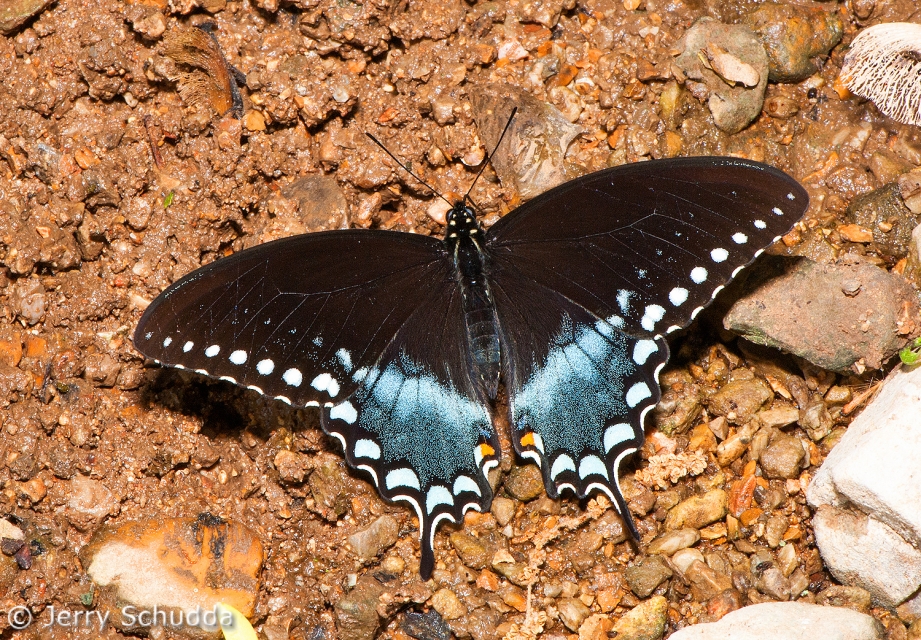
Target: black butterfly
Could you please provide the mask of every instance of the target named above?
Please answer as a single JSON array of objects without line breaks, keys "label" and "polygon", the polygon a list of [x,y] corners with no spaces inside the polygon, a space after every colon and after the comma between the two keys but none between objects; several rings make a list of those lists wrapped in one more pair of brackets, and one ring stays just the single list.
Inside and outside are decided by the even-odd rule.
[{"label": "black butterfly", "polygon": [[420,518],[421,574],[427,580],[434,566],[433,535],[440,520],[459,521],[468,509],[488,510],[493,496],[485,474],[499,462],[499,444],[490,413],[501,374],[508,393],[512,438],[516,452],[540,465],[548,495],[555,498],[566,488],[582,498],[597,489],[611,498],[634,536],[638,537],[617,482],[620,462],[644,443],[643,418],[660,397],[656,376],[669,357],[664,335],[686,326],[729,280],[802,217],[809,199],[805,191],[789,176],[764,164],[731,158],[694,158],[654,161],[611,168],[567,182],[520,207],[483,232],[469,207],[460,202],[449,211],[445,239],[389,231],[343,230],[301,235],[264,244],[202,267],[168,288],[148,307],[135,332],[135,347],[155,361],[231,381],[296,406],[320,406],[322,428],[341,442],[349,466],[368,472],[384,499],[410,503]]}]

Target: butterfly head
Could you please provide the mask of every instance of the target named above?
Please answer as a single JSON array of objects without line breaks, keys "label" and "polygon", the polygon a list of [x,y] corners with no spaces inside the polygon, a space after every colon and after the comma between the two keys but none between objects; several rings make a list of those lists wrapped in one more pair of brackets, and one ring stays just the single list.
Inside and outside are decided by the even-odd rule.
[{"label": "butterfly head", "polygon": [[476,219],[475,211],[463,200],[457,200],[448,212],[446,216],[446,226],[447,224],[445,239],[448,242],[457,242],[460,237],[471,237],[476,238],[482,234],[482,230]]}]

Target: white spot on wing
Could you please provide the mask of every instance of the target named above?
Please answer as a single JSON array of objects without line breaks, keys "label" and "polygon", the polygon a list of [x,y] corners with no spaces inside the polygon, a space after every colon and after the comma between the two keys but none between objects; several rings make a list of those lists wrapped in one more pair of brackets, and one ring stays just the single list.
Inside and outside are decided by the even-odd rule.
[{"label": "white spot on wing", "polygon": [[619,423],[610,426],[605,430],[604,437],[604,443],[605,453],[607,453],[616,446],[624,442],[632,440],[635,436],[634,431],[630,424],[624,423]]},{"label": "white spot on wing", "polygon": [[754,226],[758,229],[762,229],[762,230],[766,228],[766,223],[763,221],[765,220],[757,219],[754,222]]},{"label": "white spot on wing", "polygon": [[446,487],[439,485],[434,485],[428,490],[426,497],[426,510],[430,515],[439,504],[453,505],[453,497],[451,493]]},{"label": "white spot on wing", "polygon": [[687,300],[689,293],[687,289],[680,287],[676,287],[671,290],[669,294],[669,299],[672,305],[676,307],[680,306]]},{"label": "white spot on wing", "polygon": [[621,310],[625,314],[629,312],[631,298],[634,294],[633,292],[625,289],[620,289],[617,293],[616,299],[619,306]]},{"label": "white spot on wing", "polygon": [[336,353],[336,355],[345,370],[346,373],[350,372],[353,366],[350,352],[344,348],[340,348]]},{"label": "white spot on wing", "polygon": [[191,341],[187,341],[183,346],[183,353],[187,353],[192,350],[193,346],[194,348],[194,343]]},{"label": "white spot on wing", "polygon": [[791,193],[788,193],[787,196],[788,199],[792,201],[793,200],[795,200],[795,196]]},{"label": "white spot on wing", "polygon": [[702,267],[695,267],[690,274],[691,280],[696,284],[701,284],[707,280],[708,274],[706,269]]},{"label": "white spot on wing", "polygon": [[481,492],[479,487],[475,481],[469,477],[464,475],[462,475],[457,477],[453,485],[453,491],[454,495],[459,495],[460,493],[467,492],[475,493],[476,495],[481,496]]},{"label": "white spot on wing", "polygon": [[287,369],[282,376],[283,381],[290,386],[299,387],[303,380],[302,373],[296,368]]},{"label": "white spot on wing", "polygon": [[172,342],[172,338],[170,337],[166,337],[163,341],[162,345],[164,346],[162,347],[169,347]]},{"label": "white spot on wing", "polygon": [[748,237],[745,233],[738,232],[733,234],[732,238],[735,243],[740,244],[744,244],[748,242]]},{"label": "white spot on wing", "polygon": [[381,450],[378,444],[369,439],[361,439],[356,442],[354,450],[354,455],[358,457],[374,459],[380,459],[381,454]]},{"label": "white spot on wing", "polygon": [[256,367],[257,371],[260,375],[266,376],[271,374],[274,370],[274,362],[270,359],[265,359],[258,362]]},{"label": "white spot on wing", "polygon": [[578,473],[580,478],[584,479],[592,475],[600,475],[608,479],[608,473],[603,461],[597,456],[591,455],[585,457],[580,460]]},{"label": "white spot on wing", "polygon": [[337,380],[327,373],[322,373],[315,378],[311,383],[311,386],[319,391],[325,391],[332,397],[334,397],[339,393],[340,387]]},{"label": "white spot on wing", "polygon": [[728,257],[728,251],[723,248],[717,248],[710,251],[711,258],[714,262],[719,263],[724,262]]},{"label": "white spot on wing", "polygon": [[559,475],[565,471],[570,471],[575,472],[576,468],[574,462],[571,457],[565,454],[562,454],[556,458],[552,466],[550,473],[551,478],[554,479]]},{"label": "white spot on wing", "polygon": [[220,351],[220,347],[217,345],[210,345],[205,351],[205,355],[210,358],[216,356]]},{"label": "white spot on wing", "polygon": [[247,355],[246,351],[242,350],[236,350],[231,353],[229,360],[230,362],[236,365],[240,365],[244,364],[247,360]]},{"label": "white spot on wing", "polygon": [[401,468],[390,471],[385,478],[385,486],[388,490],[400,486],[414,488],[420,491],[420,486],[418,476],[410,468]]},{"label": "white spot on wing", "polygon": [[643,316],[640,323],[643,329],[649,331],[653,331],[656,323],[664,317],[665,309],[659,305],[649,305],[645,307]]},{"label": "white spot on wing", "polygon": [[650,355],[658,351],[658,347],[654,341],[650,340],[638,340],[634,346],[633,353],[633,359],[636,364],[641,365],[645,364]]},{"label": "white spot on wing", "polygon": [[783,211],[777,207],[773,207],[772,211],[775,215],[780,216],[784,215]]},{"label": "white spot on wing", "polygon": [[353,424],[357,418],[357,412],[354,407],[350,402],[346,401],[331,408],[329,414],[330,418],[342,420],[349,424]]},{"label": "white spot on wing", "polygon": [[644,400],[651,397],[651,392],[647,384],[643,382],[638,382],[631,386],[627,392],[625,398],[627,404],[630,408],[634,408]]}]

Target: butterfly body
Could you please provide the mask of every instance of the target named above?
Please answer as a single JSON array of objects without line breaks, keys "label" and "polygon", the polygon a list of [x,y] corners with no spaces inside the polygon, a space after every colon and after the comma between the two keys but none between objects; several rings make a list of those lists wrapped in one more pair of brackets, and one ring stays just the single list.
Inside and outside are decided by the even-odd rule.
[{"label": "butterfly body", "polygon": [[793,179],[766,165],[730,158],[693,158],[627,165],[580,177],[527,202],[484,232],[471,209],[460,203],[449,211],[444,240],[388,231],[348,230],[306,234],[261,245],[207,265],[174,284],[151,304],[138,325],[134,345],[151,359],[234,382],[296,406],[319,406],[323,430],[341,442],[348,465],[367,474],[387,501],[409,503],[420,520],[421,574],[426,579],[434,567],[433,535],[441,520],[460,522],[468,509],[487,511],[493,496],[486,474],[499,463],[499,441],[491,419],[500,376],[507,392],[511,441],[518,455],[539,465],[550,497],[569,491],[580,497],[599,491],[609,496],[635,537],[639,537],[618,484],[619,465],[644,442],[643,419],[660,398],[657,375],[669,357],[665,335],[687,325],[733,276],[801,218],[809,197]]},{"label": "butterfly body", "polygon": [[485,237],[472,209],[462,202],[457,202],[446,216],[447,227],[444,242],[453,259],[462,298],[464,318],[467,334],[467,341],[473,369],[472,374],[481,390],[489,400],[496,400],[500,375],[500,346],[498,322],[487,278],[487,258],[480,243]]}]

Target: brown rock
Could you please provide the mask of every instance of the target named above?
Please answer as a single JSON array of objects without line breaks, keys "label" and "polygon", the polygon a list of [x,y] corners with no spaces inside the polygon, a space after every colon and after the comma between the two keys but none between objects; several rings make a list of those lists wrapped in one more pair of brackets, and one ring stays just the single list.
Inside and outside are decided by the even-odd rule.
[{"label": "brown rock", "polygon": [[778,435],[762,453],[759,461],[764,474],[769,478],[778,478],[789,479],[798,477],[806,459],[806,453],[801,441],[795,437],[784,435]]},{"label": "brown rock", "polygon": [[443,588],[434,593],[430,601],[431,606],[446,620],[453,620],[459,618],[467,613],[467,609],[454,592],[447,588]]},{"label": "brown rock", "polygon": [[660,555],[645,557],[625,570],[625,578],[630,589],[640,598],[647,598],[663,582],[674,574]]},{"label": "brown rock", "polygon": [[699,529],[725,517],[727,510],[728,495],[721,489],[715,489],[699,496],[693,496],[675,506],[669,511],[665,521],[665,528],[674,530],[687,527]]},{"label": "brown rock", "polygon": [[349,536],[348,542],[353,552],[365,561],[373,559],[395,544],[399,535],[399,525],[395,518],[386,514],[381,516],[368,527]]}]

